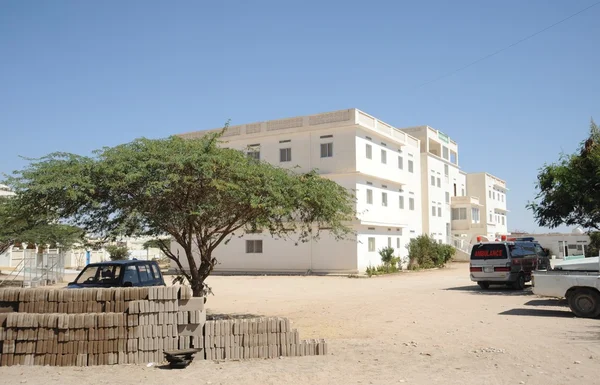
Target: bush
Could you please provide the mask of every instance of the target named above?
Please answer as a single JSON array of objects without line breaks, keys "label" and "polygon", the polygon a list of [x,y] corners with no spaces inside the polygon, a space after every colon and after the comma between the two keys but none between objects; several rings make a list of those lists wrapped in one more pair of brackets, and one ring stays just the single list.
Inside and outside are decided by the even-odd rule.
[{"label": "bush", "polygon": [[440,244],[427,235],[420,235],[410,241],[409,245],[407,246],[409,255],[409,269],[412,269],[442,267],[451,260],[457,250],[453,246]]},{"label": "bush", "polygon": [[127,247],[116,246],[114,245],[110,245],[105,247],[106,251],[109,253],[110,259],[114,261],[117,260],[125,260],[129,259],[129,255],[130,255],[128,250]]},{"label": "bush", "polygon": [[400,261],[400,257],[394,257],[394,249],[390,247],[386,247],[379,250],[379,253],[383,264],[376,267],[371,266],[367,267],[366,272],[369,277],[374,275],[378,275],[398,272],[403,268],[399,265]]}]

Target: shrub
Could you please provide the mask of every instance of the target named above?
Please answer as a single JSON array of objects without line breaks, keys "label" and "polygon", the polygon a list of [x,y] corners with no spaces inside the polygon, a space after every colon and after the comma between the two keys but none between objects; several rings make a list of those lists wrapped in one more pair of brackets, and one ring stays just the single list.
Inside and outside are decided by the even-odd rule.
[{"label": "shrub", "polygon": [[411,269],[442,267],[454,256],[456,249],[450,245],[442,245],[426,234],[413,238],[407,246],[409,255],[409,263],[408,268]]},{"label": "shrub", "polygon": [[120,246],[110,245],[105,247],[106,251],[109,253],[110,259],[114,261],[117,260],[124,260],[129,259],[129,252],[127,248],[128,247]]}]

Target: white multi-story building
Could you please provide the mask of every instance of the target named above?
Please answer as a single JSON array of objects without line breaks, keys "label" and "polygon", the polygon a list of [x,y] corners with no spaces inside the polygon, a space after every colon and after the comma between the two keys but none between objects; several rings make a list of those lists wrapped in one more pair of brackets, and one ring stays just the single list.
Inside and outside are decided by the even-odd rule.
[{"label": "white multi-story building", "polygon": [[[298,172],[306,172],[315,169],[324,177],[332,180],[355,193],[357,218],[351,224],[356,236],[339,242],[324,233],[319,240],[297,244],[293,241],[273,238],[267,233],[254,233],[232,238],[230,242],[217,248],[214,252],[219,264],[214,270],[233,272],[328,272],[353,273],[381,263],[378,251],[385,246],[394,247],[398,256],[407,257],[407,245],[411,239],[423,233],[429,234],[442,243],[452,243],[454,237],[489,235],[479,224],[463,218],[463,211],[478,206],[477,199],[469,196],[468,175],[458,168],[458,145],[443,133],[427,126],[398,129],[357,109],[350,109],[321,114],[240,125],[228,127],[224,135],[222,145],[247,152],[249,156],[286,168],[293,168]],[[211,131],[198,131],[179,135],[185,138],[197,138]],[[485,199],[481,212],[492,206]],[[178,244],[172,243],[173,252],[178,252]],[[499,212],[500,206],[493,208]]]},{"label": "white multi-story building", "polygon": [[452,226],[451,207],[453,197],[466,196],[466,182],[465,173],[460,170],[458,162],[458,145],[445,134],[428,126],[420,126],[418,127],[404,128],[403,131],[419,139],[420,143],[422,194],[423,231],[441,243],[448,243],[452,233]]},{"label": "white multi-story building", "polygon": [[502,235],[507,234],[507,216],[508,212],[506,198],[508,189],[504,180],[487,173],[482,172],[480,173],[471,173],[467,174],[467,190],[473,195],[479,198],[479,202],[481,209],[481,223],[485,224],[485,231],[482,235],[487,235],[488,239],[494,238],[498,238]]},{"label": "white multi-story building", "polygon": [[[357,219],[351,224],[357,236],[340,242],[323,233],[319,240],[296,245],[293,241],[274,239],[268,234],[247,234],[242,238],[234,237],[227,245],[223,245],[215,251],[218,262],[217,271],[263,271],[294,272],[310,270],[316,272],[357,272],[381,263],[378,251],[385,246],[392,246],[399,256],[407,256],[407,243],[422,232],[421,205],[421,172],[418,140],[411,136],[357,109],[350,109],[328,113],[228,127],[225,136],[225,146],[248,152],[249,156],[301,172],[317,169],[320,174],[355,192]],[[204,135],[206,130],[180,135],[186,139]]]}]

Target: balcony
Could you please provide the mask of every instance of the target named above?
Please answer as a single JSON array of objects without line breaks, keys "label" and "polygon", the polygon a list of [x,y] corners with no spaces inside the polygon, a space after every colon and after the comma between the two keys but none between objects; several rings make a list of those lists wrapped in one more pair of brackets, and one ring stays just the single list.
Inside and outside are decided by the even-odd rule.
[{"label": "balcony", "polygon": [[451,206],[472,206],[481,207],[484,205],[481,205],[478,197],[468,196],[454,196],[452,197],[451,198]]}]

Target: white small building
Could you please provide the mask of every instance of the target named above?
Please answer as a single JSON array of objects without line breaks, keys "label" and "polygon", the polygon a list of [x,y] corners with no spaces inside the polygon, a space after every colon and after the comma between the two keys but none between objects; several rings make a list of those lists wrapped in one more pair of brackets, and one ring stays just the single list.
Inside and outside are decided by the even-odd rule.
[{"label": "white small building", "polygon": [[13,196],[16,194],[7,186],[3,184],[0,184],[0,197]]},{"label": "white small building", "polygon": [[555,256],[558,259],[564,259],[565,256],[574,256],[587,254],[587,248],[590,243],[590,236],[579,228],[575,228],[571,233],[555,233],[529,234],[521,233],[517,234],[513,233],[512,236],[519,237],[532,237],[539,242],[542,247],[549,249],[551,255]]}]

